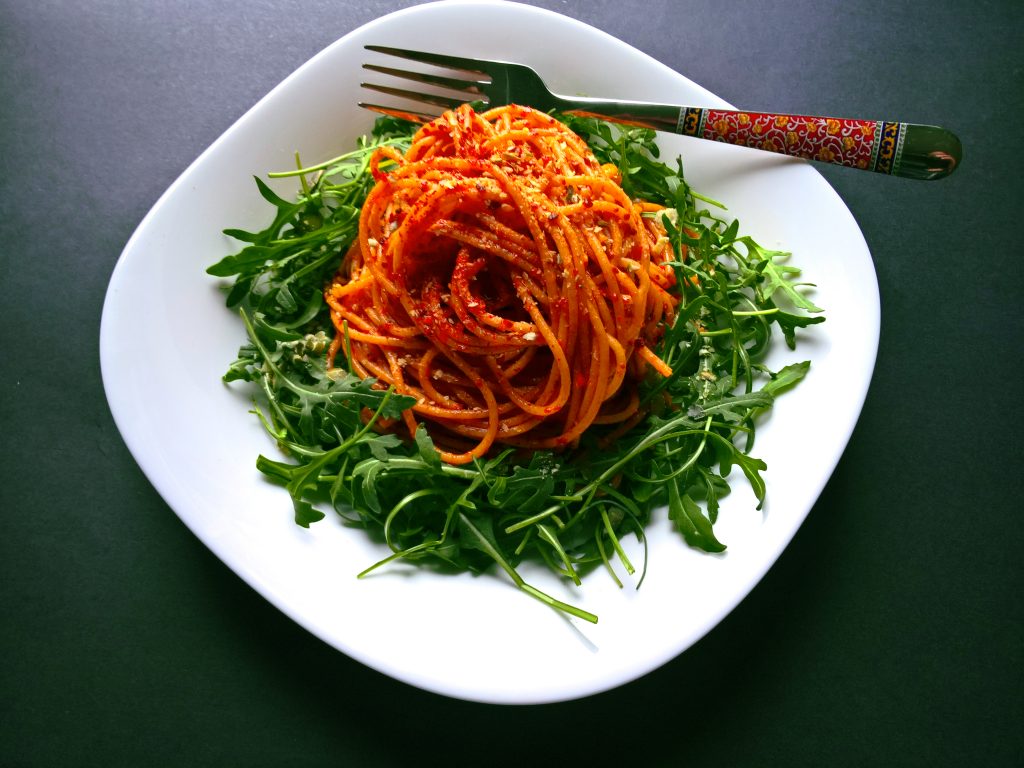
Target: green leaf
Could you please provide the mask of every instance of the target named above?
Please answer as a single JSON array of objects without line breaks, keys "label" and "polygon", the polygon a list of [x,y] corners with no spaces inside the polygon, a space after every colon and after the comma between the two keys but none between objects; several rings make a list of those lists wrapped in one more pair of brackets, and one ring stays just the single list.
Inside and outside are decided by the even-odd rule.
[{"label": "green leaf", "polygon": [[796,345],[796,328],[804,328],[824,322],[825,318],[820,316],[814,317],[793,314],[779,311],[773,317],[783,331],[784,336],[787,346],[791,349],[795,349]]},{"label": "green leaf", "polygon": [[268,459],[262,455],[258,455],[256,465],[257,469],[269,477],[286,485],[291,480],[293,472],[296,468],[295,465]]},{"label": "green leaf", "polygon": [[511,476],[495,478],[487,497],[488,502],[497,507],[515,512],[524,516],[531,515],[549,504],[555,485],[555,475],[557,471],[557,463],[550,451],[538,451],[532,455],[529,465],[525,466],[518,465],[514,467]]},{"label": "green leaf", "polygon": [[435,471],[441,470],[441,461],[440,456],[425,426],[420,424],[415,432],[414,439],[418,454],[426,466]]},{"label": "green leaf", "polygon": [[702,512],[700,508],[688,494],[681,493],[676,478],[668,482],[669,494],[669,517],[690,545],[708,552],[719,552],[723,551],[727,548],[715,537],[711,522]]},{"label": "green leaf", "polygon": [[383,508],[377,486],[381,476],[387,469],[387,465],[376,460],[361,463],[352,473],[353,479],[359,481],[354,490],[355,493],[368,510],[379,515],[383,512]]},{"label": "green leaf", "polygon": [[755,495],[758,501],[757,510],[762,509],[765,499],[766,485],[759,472],[767,470],[767,465],[763,460],[752,457],[736,449],[734,456],[735,463],[739,466],[748,480]]},{"label": "green leaf", "polygon": [[790,278],[800,274],[800,270],[779,265],[776,261],[789,257],[788,253],[777,251],[764,251],[766,259],[763,263],[762,274],[766,281],[763,290],[765,298],[771,298],[776,291],[781,291],[794,306],[809,312],[818,313],[824,311],[816,305],[806,295],[797,289],[800,285],[814,286],[809,283],[796,283]]},{"label": "green leaf", "polygon": [[795,386],[806,377],[811,365],[810,361],[804,361],[786,366],[771,376],[770,380],[762,387],[761,392],[775,396]]},{"label": "green leaf", "polygon": [[377,435],[365,441],[365,445],[369,448],[371,455],[379,461],[387,463],[391,456],[391,451],[404,445],[403,441],[395,434],[388,433],[388,434]]},{"label": "green leaf", "polygon": [[244,230],[228,228],[223,230],[223,234],[234,239],[244,242],[254,243],[258,241],[260,237],[260,233],[252,233]]},{"label": "green leaf", "polygon": [[465,547],[483,552],[500,564],[505,571],[518,583],[522,580],[509,563],[502,552],[494,533],[493,519],[489,516],[479,515],[469,516],[465,511],[458,514],[460,539]]},{"label": "green leaf", "polygon": [[720,244],[724,246],[725,245],[731,243],[736,240],[739,228],[739,223],[738,219],[734,219],[727,228],[724,233],[722,233],[719,239]]},{"label": "green leaf", "polygon": [[295,513],[295,523],[304,528],[309,528],[310,524],[320,521],[325,517],[324,513],[312,506],[309,502],[299,499],[293,498],[294,509]]},{"label": "green leaf", "polygon": [[708,401],[702,408],[703,416],[715,414],[731,414],[737,417],[745,417],[751,409],[756,409],[770,407],[774,400],[771,392],[763,389],[759,391],[735,395],[728,395]]},{"label": "green leaf", "polygon": [[712,524],[716,523],[720,504],[720,499],[730,492],[730,488],[725,479],[700,464],[695,467],[701,478],[703,487],[695,486],[695,492],[702,490],[706,501],[708,517]]},{"label": "green leaf", "polygon": [[238,307],[251,293],[256,280],[256,276],[249,276],[245,277],[239,277],[229,291],[226,301],[228,307],[233,309]]},{"label": "green leaf", "polygon": [[215,264],[207,268],[206,272],[212,276],[225,277],[240,274],[246,271],[266,264],[275,250],[261,245],[251,245],[236,254],[226,256]]},{"label": "green leaf", "polygon": [[301,334],[282,325],[272,324],[267,322],[264,313],[254,313],[252,320],[254,329],[258,332],[261,338],[270,341],[291,342],[303,338]]},{"label": "green leaf", "polygon": [[253,176],[260,194],[266,201],[280,209],[291,211],[301,208],[301,204],[297,204],[286,200],[277,195],[270,187],[257,176]]}]

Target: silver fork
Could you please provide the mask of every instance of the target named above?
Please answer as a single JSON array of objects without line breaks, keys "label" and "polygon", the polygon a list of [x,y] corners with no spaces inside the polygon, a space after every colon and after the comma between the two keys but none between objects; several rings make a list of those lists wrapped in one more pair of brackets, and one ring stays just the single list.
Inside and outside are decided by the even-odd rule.
[{"label": "silver fork", "polygon": [[[364,63],[364,69],[458,93],[458,97],[421,92],[379,84],[362,83],[361,87],[449,111],[468,101],[481,101],[491,108],[515,103],[540,110],[599,117],[615,122],[759,149],[827,163],[914,179],[938,179],[949,175],[959,166],[962,156],[961,142],[952,132],[937,126],[878,120],[866,120],[717,109],[633,101],[615,101],[558,95],[550,91],[535,70],[520,64],[469,58],[367,44],[367,50],[472,75],[470,79]],[[360,107],[421,123],[434,119],[438,114],[360,102]]]}]

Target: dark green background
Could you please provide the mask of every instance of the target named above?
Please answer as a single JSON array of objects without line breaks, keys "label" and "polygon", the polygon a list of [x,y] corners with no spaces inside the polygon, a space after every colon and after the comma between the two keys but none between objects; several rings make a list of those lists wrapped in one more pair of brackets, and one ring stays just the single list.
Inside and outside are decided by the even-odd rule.
[{"label": "dark green background", "polygon": [[0,765],[470,765],[593,764],[600,756],[610,765],[1019,765],[1024,761],[1021,578],[1021,266],[1024,16],[1020,2],[779,2],[548,0],[539,3],[618,36],[734,103],[752,109],[889,118],[946,125],[965,141],[965,164],[948,180],[925,184],[836,169],[822,170],[855,215],[873,252],[881,290],[882,330],[877,369],[861,420],[834,476],[793,543],[759,586],[723,623],[685,654],[644,679],[587,700],[535,707],[482,706],[423,693],[362,667],[300,629],[241,582],[189,533],[143,477],[113,426],[101,385],[98,358],[99,318],[106,285],[122,246],[160,193],[234,120],[308,57],[353,28],[408,2],[0,0],[0,367]]}]

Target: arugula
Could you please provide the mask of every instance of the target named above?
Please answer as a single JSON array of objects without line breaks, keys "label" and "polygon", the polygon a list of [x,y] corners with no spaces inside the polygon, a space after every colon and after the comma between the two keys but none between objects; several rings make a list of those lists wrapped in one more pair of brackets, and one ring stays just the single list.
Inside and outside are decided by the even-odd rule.
[{"label": "arugula", "polygon": [[798,384],[808,372],[808,361],[771,372],[762,361],[776,330],[795,348],[798,330],[823,321],[783,253],[765,250],[712,210],[724,207],[694,192],[683,177],[681,160],[675,170],[660,162],[653,130],[618,127],[595,119],[558,116],[589,143],[600,161],[617,165],[627,194],[662,203],[681,300],[674,324],[666,330],[659,353],[674,372],[669,378],[655,377],[643,384],[640,395],[650,415],[624,436],[593,427],[569,453],[504,451],[461,467],[441,463],[427,429],[421,426],[411,442],[383,429],[415,401],[341,369],[326,369],[325,354],[333,328],[321,293],[357,233],[359,209],[373,183],[366,166],[374,148],[386,143],[404,151],[417,125],[383,117],[352,152],[314,166],[270,176],[298,176],[302,189],[295,200],[285,200],[257,177],[257,190],[274,210],[272,222],[258,233],[228,228],[224,233],[245,245],[206,270],[215,277],[232,277],[226,303],[240,314],[249,339],[223,377],[225,382],[244,381],[257,385],[253,411],[290,462],[258,456],[257,469],[289,490],[297,524],[308,527],[332,508],[347,522],[380,533],[393,554],[363,571],[361,576],[400,557],[436,568],[481,572],[496,565],[524,592],[557,609],[595,623],[597,616],[554,599],[524,581],[516,569],[525,559],[538,560],[578,585],[587,571],[602,566],[621,587],[614,563],[635,574],[621,541],[633,534],[647,549],[643,530],[660,507],[689,545],[711,553],[726,549],[713,530],[734,466],[746,478],[760,506],[765,499],[764,462],[751,455],[758,417],[770,408],[776,395]]}]

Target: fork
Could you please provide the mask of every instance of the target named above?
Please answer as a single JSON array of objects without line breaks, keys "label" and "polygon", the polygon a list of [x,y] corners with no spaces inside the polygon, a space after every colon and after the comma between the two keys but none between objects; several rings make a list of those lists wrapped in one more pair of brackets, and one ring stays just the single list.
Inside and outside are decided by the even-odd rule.
[{"label": "fork", "polygon": [[[521,64],[454,56],[367,44],[367,50],[476,76],[470,79],[364,63],[363,68],[385,75],[457,92],[460,96],[449,96],[363,82],[360,87],[447,110],[469,101],[482,101],[491,107],[513,104],[582,116],[598,117],[619,123],[754,148],[815,161],[920,180],[940,179],[955,171],[962,158],[961,141],[952,133],[942,127],[893,121],[823,117],[707,108],[633,101],[613,101],[582,97],[568,97],[552,93],[534,70]],[[360,102],[363,108],[417,122],[428,122],[438,115],[425,112]]]}]

